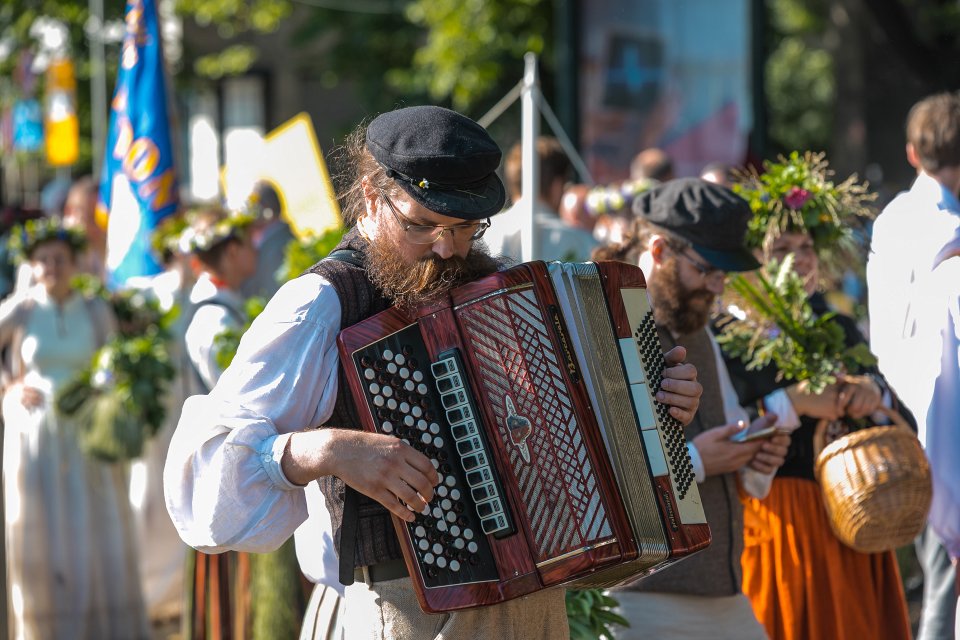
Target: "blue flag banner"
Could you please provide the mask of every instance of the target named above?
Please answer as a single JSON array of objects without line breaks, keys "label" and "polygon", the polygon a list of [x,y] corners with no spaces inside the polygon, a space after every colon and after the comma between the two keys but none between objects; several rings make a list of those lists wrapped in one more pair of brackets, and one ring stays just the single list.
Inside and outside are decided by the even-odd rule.
[{"label": "blue flag banner", "polygon": [[158,223],[176,210],[179,196],[168,113],[168,104],[157,10],[154,0],[127,0],[125,19],[126,28],[116,89],[112,102],[98,205],[98,218],[107,222],[107,277],[109,287],[119,287],[130,277],[159,273],[162,267],[151,246],[151,235]]}]

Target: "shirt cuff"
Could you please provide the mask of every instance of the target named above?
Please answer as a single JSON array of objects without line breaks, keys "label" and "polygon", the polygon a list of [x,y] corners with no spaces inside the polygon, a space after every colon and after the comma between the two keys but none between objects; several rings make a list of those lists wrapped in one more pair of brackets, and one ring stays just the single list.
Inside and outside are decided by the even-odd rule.
[{"label": "shirt cuff", "polygon": [[778,419],[774,426],[779,428],[793,430],[800,426],[801,422],[799,417],[785,389],[778,389],[765,396],[763,403],[766,411],[777,415]]},{"label": "shirt cuff", "polygon": [[698,483],[704,482],[706,478],[703,462],[698,450],[691,440],[686,443],[695,475],[695,478]]},{"label": "shirt cuff", "polygon": [[264,440],[260,448],[259,455],[261,466],[275,485],[282,489],[289,490],[303,489],[303,487],[289,481],[282,472],[281,461],[288,442],[292,434],[288,433],[271,437]]}]

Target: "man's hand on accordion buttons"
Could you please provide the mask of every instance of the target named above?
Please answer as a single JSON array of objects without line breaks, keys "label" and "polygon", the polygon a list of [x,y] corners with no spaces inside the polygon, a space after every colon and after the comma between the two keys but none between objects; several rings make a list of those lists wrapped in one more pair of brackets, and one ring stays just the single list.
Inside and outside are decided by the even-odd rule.
[{"label": "man's hand on accordion buttons", "polygon": [[678,345],[663,355],[667,366],[664,370],[664,378],[656,397],[657,401],[664,404],[670,405],[669,414],[686,426],[691,422],[699,406],[700,399],[703,389],[697,380],[697,371],[695,366],[689,363],[685,363],[686,349]]},{"label": "man's hand on accordion buttons", "polygon": [[399,439],[388,435],[333,428],[294,433],[289,445],[290,458],[285,454],[282,463],[283,472],[292,483],[303,484],[322,476],[331,475],[339,477],[343,482],[380,503],[394,515],[411,523],[415,516],[411,510],[422,512],[434,495],[434,488],[440,481],[438,474],[427,457]]}]

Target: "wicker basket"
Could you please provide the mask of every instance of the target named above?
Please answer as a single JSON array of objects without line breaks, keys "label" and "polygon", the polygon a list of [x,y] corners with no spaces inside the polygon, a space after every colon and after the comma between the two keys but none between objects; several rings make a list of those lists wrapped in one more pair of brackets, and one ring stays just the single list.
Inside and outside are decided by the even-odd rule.
[{"label": "wicker basket", "polygon": [[892,550],[910,542],[924,528],[932,497],[931,476],[926,456],[917,438],[898,414],[887,412],[896,425],[873,427],[848,434],[827,445],[816,459],[815,473],[821,487],[825,506],[835,535],[845,544],[857,551],[867,553]]}]

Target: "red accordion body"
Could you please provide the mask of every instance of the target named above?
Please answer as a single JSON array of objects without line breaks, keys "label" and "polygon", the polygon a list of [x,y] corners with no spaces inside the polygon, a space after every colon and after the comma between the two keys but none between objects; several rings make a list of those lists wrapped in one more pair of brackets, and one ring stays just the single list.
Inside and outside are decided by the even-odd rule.
[{"label": "red accordion body", "polygon": [[430,457],[442,478],[428,511],[411,524],[393,519],[421,607],[429,613],[497,603],[555,585],[608,586],[637,579],[709,545],[710,537],[681,427],[653,397],[662,378],[663,360],[640,269],[619,262],[575,264],[531,262],[453,289],[443,301],[411,312],[393,308],[342,331],[338,339],[341,359],[366,430],[398,436]]}]

